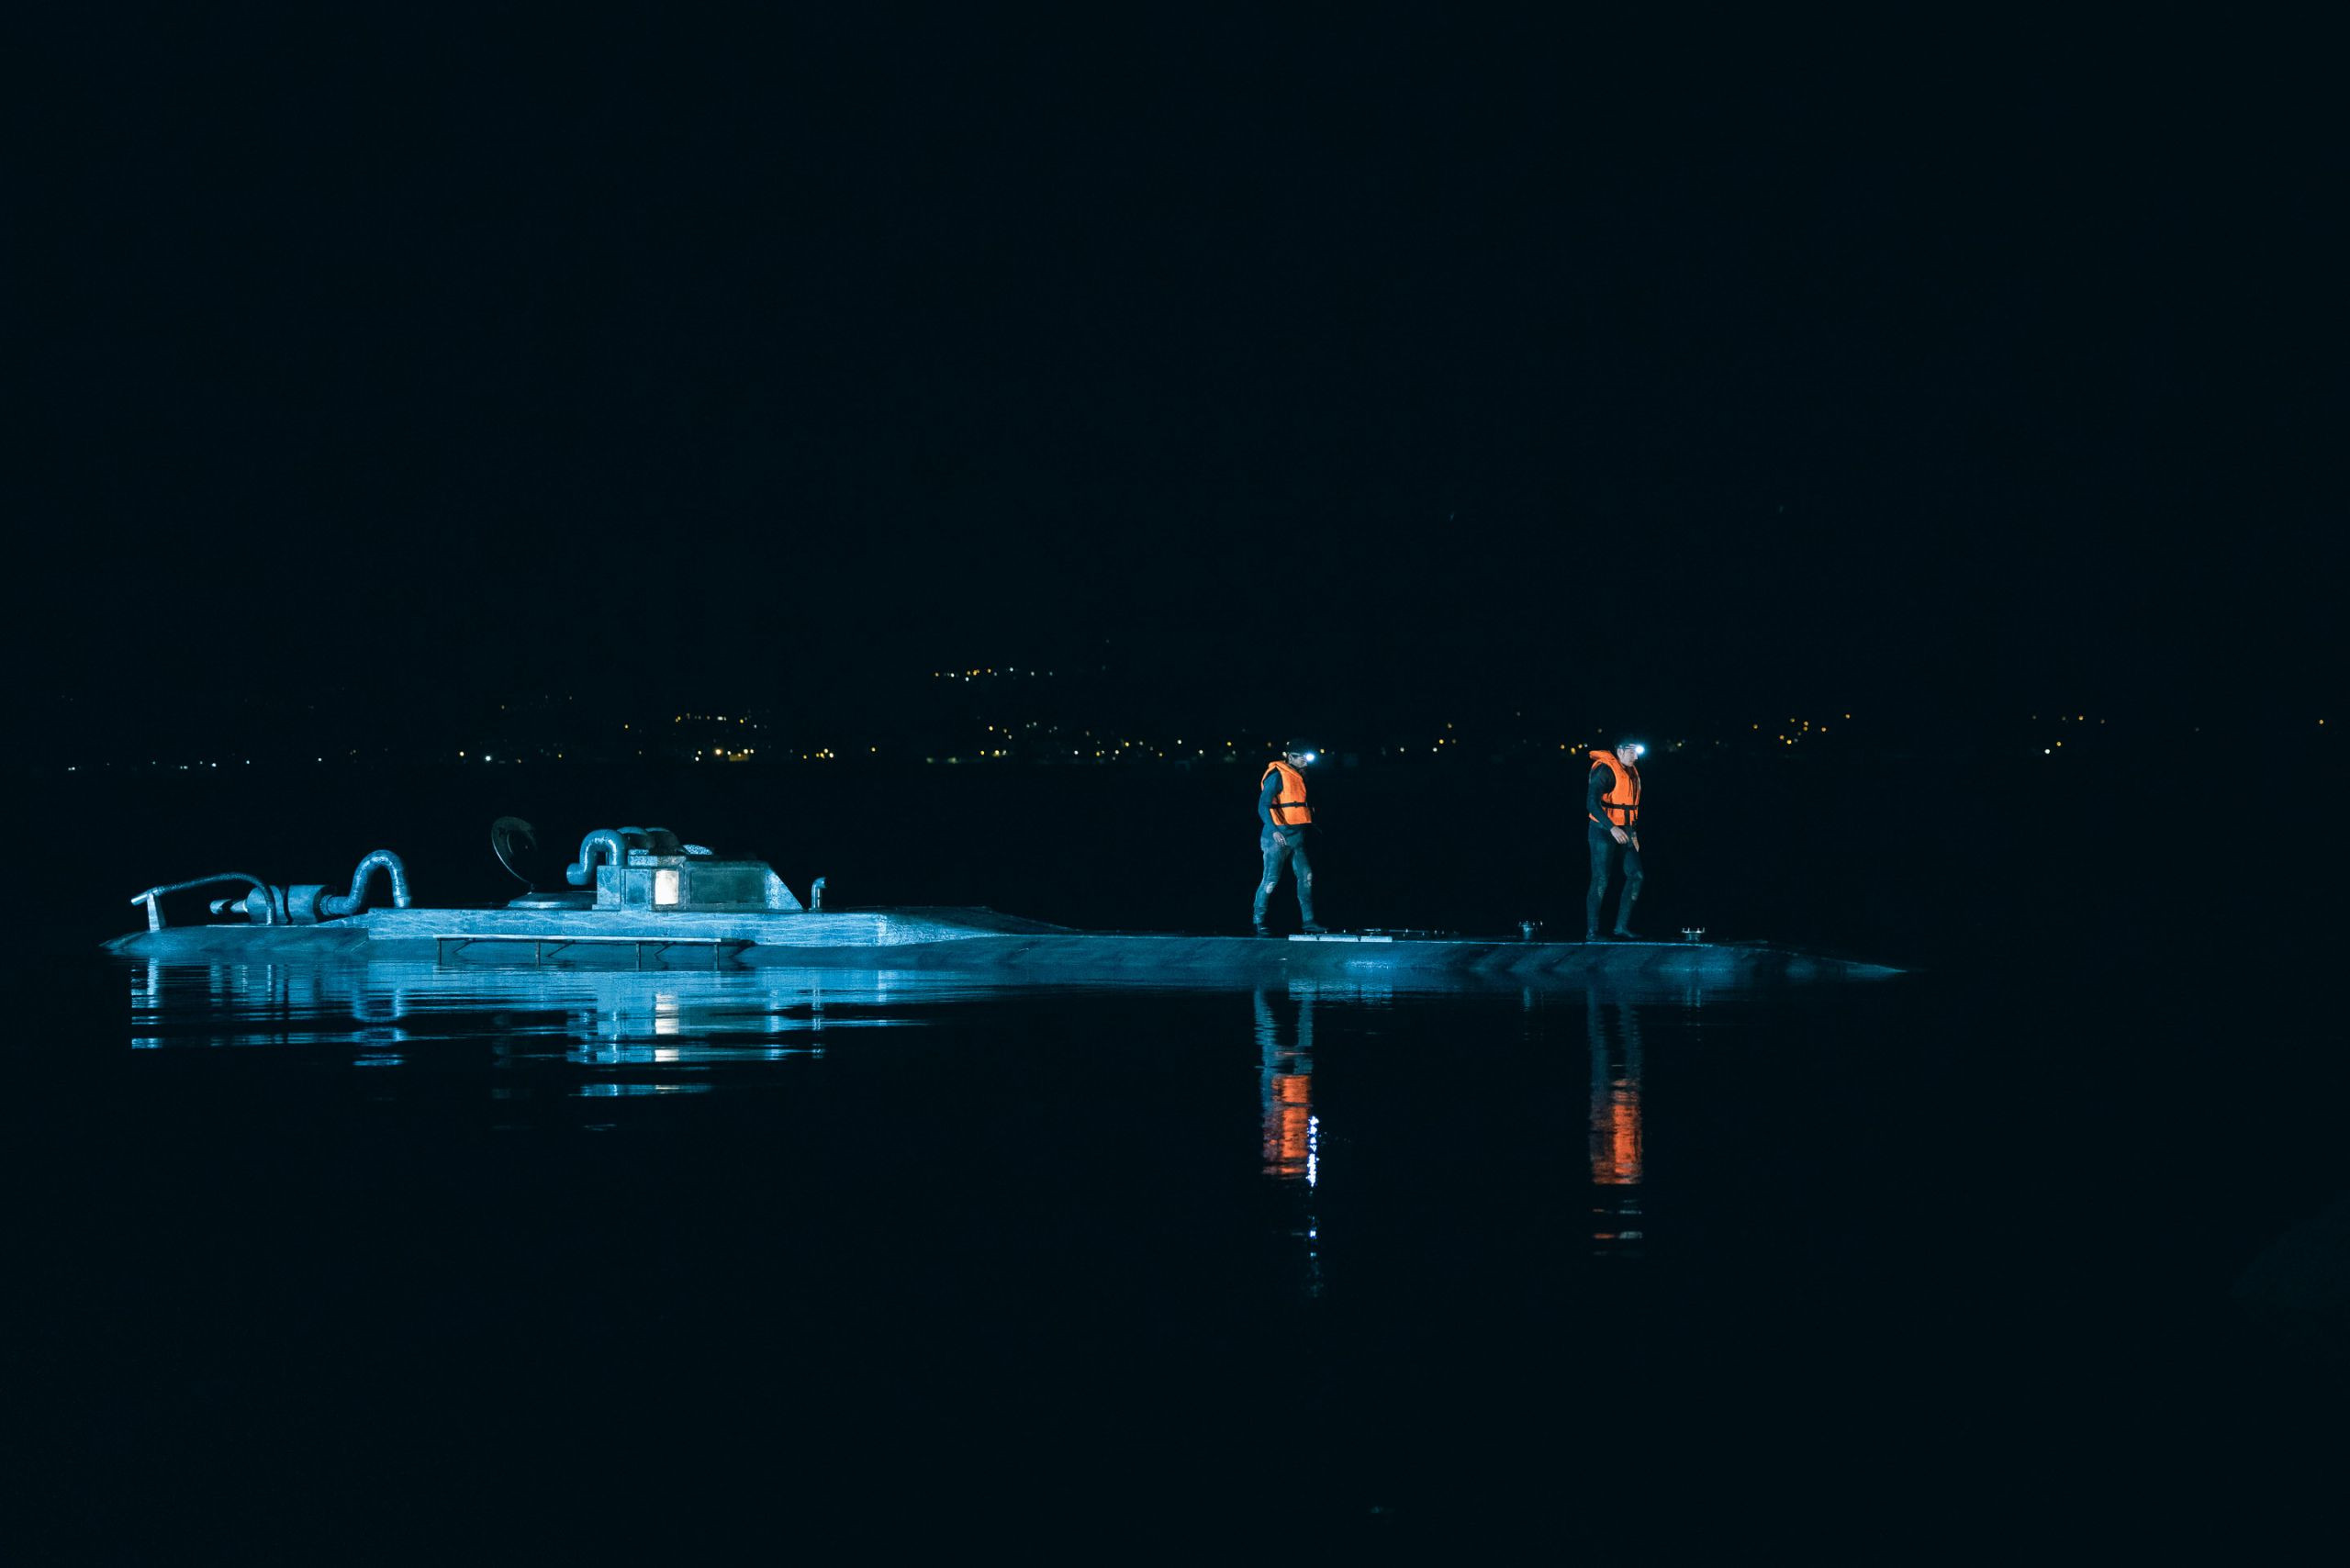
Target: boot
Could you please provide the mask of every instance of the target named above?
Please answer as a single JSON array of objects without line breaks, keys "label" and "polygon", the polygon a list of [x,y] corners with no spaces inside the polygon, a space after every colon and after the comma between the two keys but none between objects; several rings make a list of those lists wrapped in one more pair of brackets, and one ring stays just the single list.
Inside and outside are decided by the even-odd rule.
[{"label": "boot", "polygon": [[1637,941],[1640,939],[1628,924],[1638,895],[1636,888],[1628,887],[1621,896],[1614,934],[1615,939]]}]

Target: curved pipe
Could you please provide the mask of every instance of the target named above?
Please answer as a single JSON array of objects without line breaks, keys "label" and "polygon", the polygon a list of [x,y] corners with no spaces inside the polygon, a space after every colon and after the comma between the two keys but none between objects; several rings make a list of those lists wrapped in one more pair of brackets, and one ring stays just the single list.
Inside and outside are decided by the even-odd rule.
[{"label": "curved pipe", "polygon": [[599,851],[608,855],[615,868],[626,865],[626,845],[622,837],[622,832],[642,832],[634,829],[616,830],[607,828],[591,831],[582,839],[577,862],[565,869],[565,879],[572,887],[592,886]]},{"label": "curved pipe", "polygon": [[249,885],[262,898],[274,924],[285,924],[287,916],[283,892],[250,874],[231,872],[170,884],[155,886],[131,897],[129,902],[133,906],[145,903],[150,930],[164,929],[159,901],[163,894],[187,890],[222,882],[240,882]]},{"label": "curved pipe", "polygon": [[492,823],[490,833],[493,851],[501,865],[532,891],[536,891],[534,881],[516,866],[516,845],[534,851],[539,847],[534,827],[525,820],[510,816],[502,816]]},{"label": "curved pipe", "polygon": [[367,884],[374,871],[380,868],[388,873],[394,908],[410,908],[410,894],[404,865],[394,852],[378,849],[364,857],[354,870],[349,895],[325,895],[319,900],[319,911],[326,917],[336,918],[358,913],[364,908]]}]

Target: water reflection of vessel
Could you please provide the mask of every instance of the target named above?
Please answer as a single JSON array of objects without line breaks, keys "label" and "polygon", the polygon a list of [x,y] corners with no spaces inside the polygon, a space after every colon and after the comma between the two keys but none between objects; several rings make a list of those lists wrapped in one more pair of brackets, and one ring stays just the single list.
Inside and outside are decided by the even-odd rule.
[{"label": "water reflection of vessel", "polygon": [[203,1046],[352,1046],[382,1051],[467,1038],[588,1061],[674,1062],[821,1052],[828,1033],[912,1022],[910,1007],[962,997],[968,990],[944,978],[774,968],[634,970],[588,967],[497,968],[396,958],[359,964],[297,960],[183,962],[151,959],[129,967],[133,1048]]},{"label": "water reflection of vessel", "polygon": [[[824,909],[821,879],[804,904],[762,860],[722,857],[660,828],[622,827],[588,833],[559,890],[528,890],[502,905],[431,908],[414,903],[401,858],[383,849],[364,857],[344,892],[325,884],[272,884],[240,871],[148,888],[130,899],[146,913],[146,929],[106,944],[122,955],[177,961],[260,958],[422,958],[461,964],[681,966],[785,965],[800,968],[982,970],[1005,980],[1258,985],[1293,979],[1379,980],[1429,986],[1581,984],[1602,978],[1732,983],[1881,978],[1897,969],[1754,943],[1558,943],[1377,933],[1301,935],[1287,939],[1075,931],[975,908]],[[171,924],[165,904],[223,890],[204,924]],[[503,818],[492,840],[510,869],[510,832],[529,825]]]}]

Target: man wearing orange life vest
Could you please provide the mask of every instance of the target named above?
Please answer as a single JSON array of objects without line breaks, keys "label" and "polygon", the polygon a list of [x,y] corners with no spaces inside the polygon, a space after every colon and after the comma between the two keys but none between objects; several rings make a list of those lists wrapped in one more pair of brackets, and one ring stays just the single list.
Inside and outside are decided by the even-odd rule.
[{"label": "man wearing orange life vest", "polygon": [[1261,876],[1255,893],[1252,922],[1257,935],[1270,935],[1265,923],[1267,902],[1274,890],[1284,861],[1292,866],[1304,933],[1320,934],[1325,930],[1315,922],[1312,901],[1313,873],[1304,840],[1314,819],[1312,808],[1307,804],[1304,769],[1316,756],[1304,741],[1293,740],[1285,744],[1281,756],[1270,763],[1261,778],[1258,812],[1260,823]]},{"label": "man wearing orange life vest", "polygon": [[1609,881],[1619,858],[1625,873],[1613,935],[1618,940],[1638,940],[1628,924],[1643,881],[1639,836],[1641,781],[1636,764],[1647,748],[1637,741],[1620,738],[1612,750],[1592,750],[1586,790],[1587,837],[1590,858],[1590,879],[1586,899],[1586,942],[1600,941],[1599,916]]}]

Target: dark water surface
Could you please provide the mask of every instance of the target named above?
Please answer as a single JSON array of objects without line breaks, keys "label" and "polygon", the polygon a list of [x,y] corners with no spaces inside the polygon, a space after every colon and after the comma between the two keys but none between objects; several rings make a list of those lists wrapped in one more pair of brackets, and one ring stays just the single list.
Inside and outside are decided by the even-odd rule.
[{"label": "dark water surface", "polygon": [[[337,875],[199,843],[221,801],[113,801],[86,891],[17,957],[5,1118],[13,1218],[5,1328],[11,1473],[67,1542],[316,1551],[481,1529],[688,1555],[764,1529],[775,1551],[828,1533],[1134,1551],[1197,1527],[1237,1552],[1291,1532],[1334,1544],[1505,1530],[1550,1544],[1785,1535],[1905,1554],[1963,1531],[2012,1539],[2034,1518],[2099,1541],[2208,1530],[2222,1544],[2333,1495],[2344,1389],[2322,1288],[2246,1293],[2246,1274],[2350,1190],[2338,1022],[2313,899],[2233,940],[2176,887],[2167,819],[2109,779],[2067,801],[2066,854],[2035,860],[1935,831],[1796,856],[1759,836],[1771,878],[1720,878],[1711,905],[1768,912],[1774,885],[1837,946],[1928,962],[1899,981],[1808,990],[1422,993],[1300,983],[1270,991],[1002,990],[952,977],[749,970],[148,966],[94,957],[119,900],[145,881],[235,867],[277,879]],[[1125,864],[1113,827],[1046,812],[1001,837],[1002,908],[1051,918],[1156,890]],[[1442,823],[1396,833],[1432,903],[1473,911],[1483,873],[1446,862]],[[307,830],[355,853],[403,837],[311,806]],[[862,875],[919,882],[906,846]],[[976,873],[945,869],[935,901],[973,898]],[[1500,868],[1514,920],[1542,887]],[[463,816],[477,802],[418,797],[408,814]],[[1658,905],[1700,902],[1685,863]],[[855,834],[819,841],[856,866]]]}]

